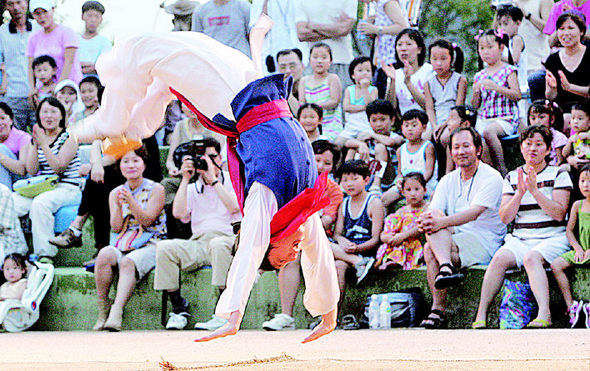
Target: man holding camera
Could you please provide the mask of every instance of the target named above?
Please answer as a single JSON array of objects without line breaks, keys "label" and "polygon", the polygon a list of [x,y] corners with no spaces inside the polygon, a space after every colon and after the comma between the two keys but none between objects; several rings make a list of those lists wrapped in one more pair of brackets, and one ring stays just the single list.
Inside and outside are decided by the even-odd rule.
[{"label": "man holding camera", "polygon": [[[227,274],[232,261],[232,250],[235,239],[231,223],[240,220],[240,209],[227,172],[221,170],[220,144],[216,139],[208,137],[194,145],[205,148],[197,148],[194,153],[204,153],[195,157],[185,156],[181,165],[182,179],[171,210],[174,216],[184,222],[191,222],[192,237],[188,240],[174,239],[157,242],[154,290],[167,290],[173,310],[166,326],[167,329],[183,329],[188,324],[188,301],[180,296],[179,278],[180,270],[189,271],[208,265],[212,266],[212,284],[221,290],[225,289]],[[201,329],[214,330],[226,323],[226,320],[214,316],[210,321],[196,324],[195,328]]]}]

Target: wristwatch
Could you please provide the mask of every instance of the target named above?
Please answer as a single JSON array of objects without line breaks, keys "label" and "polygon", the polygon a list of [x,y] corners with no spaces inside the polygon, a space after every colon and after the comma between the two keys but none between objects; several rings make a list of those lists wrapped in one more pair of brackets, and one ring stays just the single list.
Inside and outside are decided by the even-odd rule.
[{"label": "wristwatch", "polygon": [[532,16],[532,14],[530,11],[525,17],[525,19],[530,20]]}]

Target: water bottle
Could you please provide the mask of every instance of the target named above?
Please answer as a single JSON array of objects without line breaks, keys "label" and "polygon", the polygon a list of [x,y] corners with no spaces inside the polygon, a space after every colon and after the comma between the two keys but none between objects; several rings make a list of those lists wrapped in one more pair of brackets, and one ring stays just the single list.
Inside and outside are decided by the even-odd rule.
[{"label": "water bottle", "polygon": [[379,328],[386,329],[392,328],[391,327],[391,307],[388,296],[384,295],[381,302],[379,309]]},{"label": "water bottle", "polygon": [[369,326],[371,329],[375,329],[379,328],[379,307],[378,296],[374,294],[373,294],[370,299],[369,306],[369,316],[368,314],[369,322]]},{"label": "water bottle", "polygon": [[37,254],[30,254],[29,257],[29,262],[31,263],[33,263],[39,260],[37,259],[39,258]]}]

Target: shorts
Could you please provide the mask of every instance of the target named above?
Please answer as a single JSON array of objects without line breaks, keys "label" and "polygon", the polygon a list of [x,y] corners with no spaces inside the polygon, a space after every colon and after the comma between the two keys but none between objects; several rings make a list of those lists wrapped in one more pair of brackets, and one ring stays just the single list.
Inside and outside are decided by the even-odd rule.
[{"label": "shorts", "polygon": [[475,234],[467,232],[457,232],[452,235],[453,242],[458,248],[459,257],[461,261],[461,269],[475,265],[486,265],[491,261],[492,255],[488,249],[484,246]]},{"label": "shorts", "polygon": [[504,244],[499,250],[507,250],[513,253],[518,268],[522,267],[524,256],[530,251],[538,251],[549,264],[558,257],[570,250],[570,245],[564,232],[563,234],[552,237],[540,239],[521,239],[507,233]]},{"label": "shorts", "polygon": [[517,132],[519,120],[517,117],[516,120],[512,119],[509,121],[505,119],[499,118],[487,118],[489,119],[477,118],[475,129],[483,138],[483,134],[486,128],[492,123],[496,123],[500,125],[506,135],[506,136],[515,134]]},{"label": "shorts", "polygon": [[144,247],[125,253],[118,249],[112,246],[107,246],[103,249],[110,249],[114,251],[117,257],[117,262],[119,265],[123,257],[126,257],[132,260],[135,266],[138,281],[140,280],[155,267],[156,261],[156,242],[158,241],[151,239]]}]

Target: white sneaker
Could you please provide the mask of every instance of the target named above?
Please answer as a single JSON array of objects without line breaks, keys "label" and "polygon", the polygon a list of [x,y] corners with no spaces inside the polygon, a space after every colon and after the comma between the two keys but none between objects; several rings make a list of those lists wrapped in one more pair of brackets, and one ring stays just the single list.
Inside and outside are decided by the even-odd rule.
[{"label": "white sneaker", "polygon": [[375,258],[371,257],[362,257],[361,261],[355,265],[356,271],[357,280],[357,284],[359,283],[365,278],[369,271],[372,267],[375,261]]},{"label": "white sneaker", "polygon": [[263,323],[263,329],[270,331],[293,330],[295,329],[294,318],[286,314],[281,313],[279,314],[275,314],[274,318],[270,320]]},{"label": "white sneaker", "polygon": [[185,328],[187,326],[188,322],[188,318],[190,314],[186,312],[183,312],[178,314],[171,312],[169,315],[170,317],[166,325],[166,329],[169,330],[181,330]]},{"label": "white sneaker", "polygon": [[221,327],[227,323],[228,321],[225,319],[213,315],[211,320],[210,320],[206,322],[199,322],[195,324],[194,328],[200,330],[207,330],[212,331],[217,329]]}]

